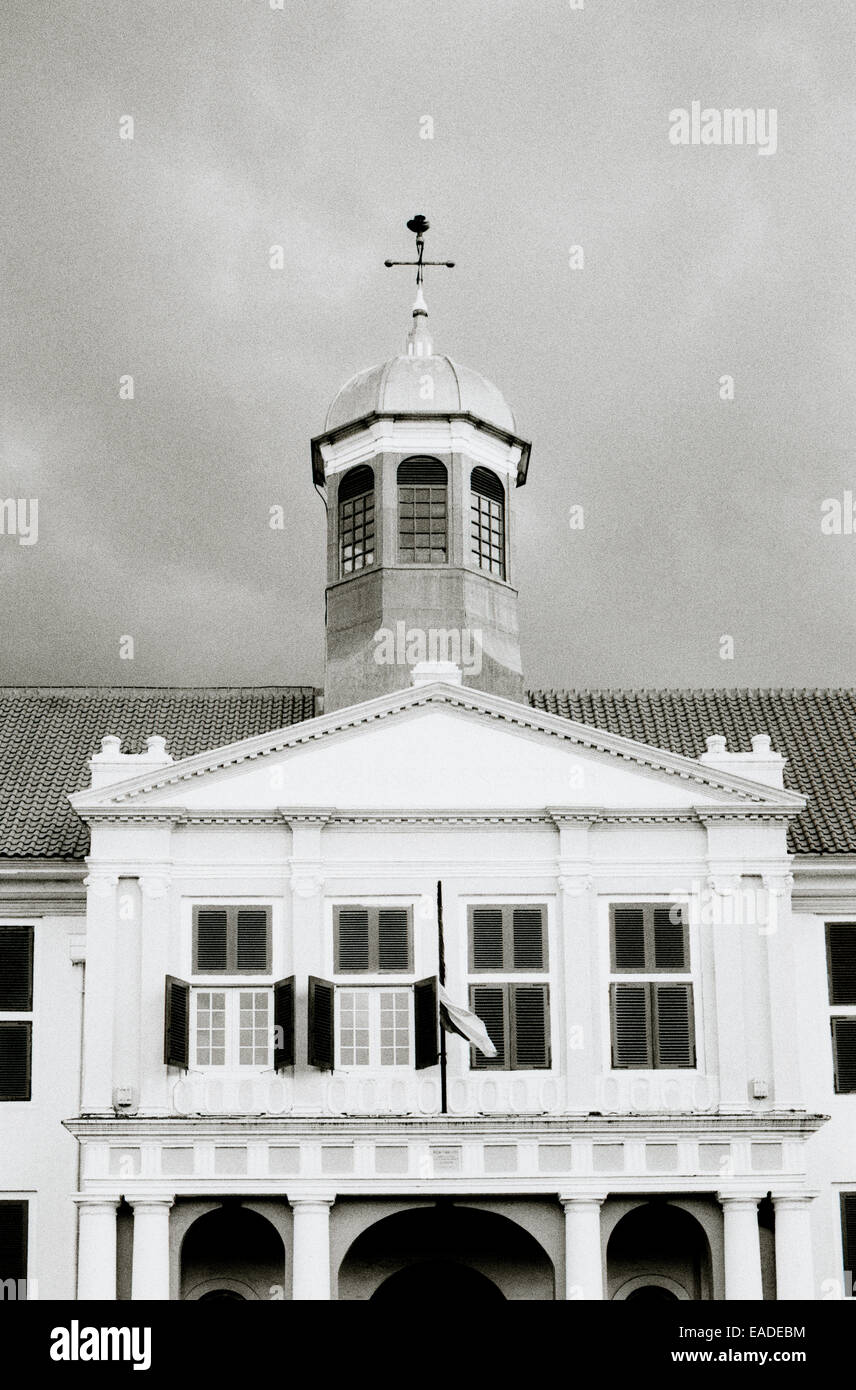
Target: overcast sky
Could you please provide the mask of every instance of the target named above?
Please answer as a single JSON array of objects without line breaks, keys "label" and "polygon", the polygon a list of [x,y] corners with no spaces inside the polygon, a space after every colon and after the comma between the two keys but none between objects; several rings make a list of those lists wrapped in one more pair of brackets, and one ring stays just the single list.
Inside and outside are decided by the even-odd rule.
[{"label": "overcast sky", "polygon": [[[530,686],[856,685],[856,535],[822,533],[822,501],[856,491],[854,383],[856,8],[852,0],[586,0],[582,12],[565,0],[286,0],[278,10],[267,0],[3,0],[2,447],[0,498],[39,498],[38,543],[0,534],[2,684],[320,684],[323,678],[324,507],[311,486],[309,443],[338,387],[355,371],[402,349],[413,290],[405,272],[384,270],[382,260],[412,254],[404,221],[419,210],[431,218],[430,253],[458,261],[425,284],[437,347],[497,381],[534,446],[528,485],[516,494],[523,658]],[[704,106],[777,109],[777,151],[669,143],[670,110]],[[134,375],[135,400],[119,400],[119,376]],[[286,528],[270,530],[269,508],[285,506]],[[734,376],[735,400],[720,400],[721,376]],[[284,269],[268,268],[272,244],[284,246]],[[569,528],[570,507],[584,506],[585,529]],[[583,246],[584,269],[570,269],[569,246]],[[120,638],[134,637],[134,660],[120,659]],[[124,115],[134,116],[134,140],[119,139]],[[419,138],[423,115],[434,119],[434,139]],[[734,638],[734,660],[721,659],[722,636]]]}]

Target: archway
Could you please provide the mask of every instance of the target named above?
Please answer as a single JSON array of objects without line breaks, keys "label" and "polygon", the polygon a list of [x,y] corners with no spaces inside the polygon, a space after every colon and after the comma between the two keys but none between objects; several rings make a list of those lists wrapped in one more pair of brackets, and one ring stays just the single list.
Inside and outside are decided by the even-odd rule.
[{"label": "archway", "polygon": [[181,1299],[198,1301],[221,1300],[231,1301],[260,1300],[282,1295],[284,1286],[285,1254],[282,1238],[272,1224],[258,1213],[236,1203],[228,1203],[201,1216],[187,1229],[181,1249]]},{"label": "archway", "polygon": [[496,1213],[444,1201],[385,1216],[362,1232],[350,1246],[339,1268],[338,1293],[339,1300],[420,1301],[447,1302],[521,1300],[545,1300],[554,1298],[554,1269],[542,1245],[516,1221]]},{"label": "archway", "polygon": [[404,1268],[386,1278],[370,1298],[375,1302],[419,1304],[429,1303],[462,1306],[467,1304],[505,1301],[505,1296],[494,1282],[474,1268],[451,1261],[425,1261]]},{"label": "archway", "polygon": [[610,1235],[607,1250],[608,1298],[616,1300],[631,1300],[648,1303],[678,1300],[701,1300],[712,1298],[711,1255],[706,1234],[699,1221],[683,1209],[661,1200],[644,1203],[630,1211],[617,1224]]}]

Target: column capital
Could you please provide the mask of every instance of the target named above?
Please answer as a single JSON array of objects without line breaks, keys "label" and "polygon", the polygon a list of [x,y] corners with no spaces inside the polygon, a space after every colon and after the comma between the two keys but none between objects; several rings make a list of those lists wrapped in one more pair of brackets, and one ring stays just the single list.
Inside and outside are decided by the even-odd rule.
[{"label": "column capital", "polygon": [[135,1215],[138,1210],[144,1211],[148,1209],[162,1210],[171,1208],[175,1200],[174,1194],[148,1194],[126,1195],[125,1200],[135,1209]]},{"label": "column capital", "polygon": [[595,1206],[600,1207],[607,1198],[608,1193],[604,1191],[590,1192],[558,1193],[558,1201],[567,1209],[568,1207]]},{"label": "column capital", "polygon": [[72,1200],[80,1207],[85,1207],[92,1209],[99,1207],[107,1208],[114,1210],[119,1206],[122,1200],[121,1195],[98,1193],[78,1193],[72,1195]]},{"label": "column capital", "polygon": [[161,899],[168,895],[169,887],[169,875],[165,872],[145,872],[140,875],[139,880],[140,889],[144,897],[148,899]]},{"label": "column capital", "polygon": [[557,880],[560,890],[570,896],[582,896],[594,889],[594,878],[592,874],[587,872],[578,872],[562,871],[558,876]]},{"label": "column capital", "polygon": [[751,1207],[755,1209],[766,1194],[757,1192],[716,1192],[717,1199],[723,1207],[727,1206],[734,1209]]},{"label": "column capital", "polygon": [[806,1208],[820,1195],[818,1191],[802,1192],[785,1192],[779,1193],[771,1192],[771,1197],[776,1210],[785,1209],[792,1209],[797,1210]]},{"label": "column capital", "polygon": [[119,884],[119,876],[116,872],[99,870],[91,870],[83,880],[84,885],[90,893],[97,897],[107,898]]},{"label": "column capital", "polygon": [[336,1202],[336,1193],[327,1193],[314,1194],[295,1194],[287,1193],[286,1198],[292,1208],[300,1207],[303,1211],[311,1208],[324,1209],[331,1207]]}]

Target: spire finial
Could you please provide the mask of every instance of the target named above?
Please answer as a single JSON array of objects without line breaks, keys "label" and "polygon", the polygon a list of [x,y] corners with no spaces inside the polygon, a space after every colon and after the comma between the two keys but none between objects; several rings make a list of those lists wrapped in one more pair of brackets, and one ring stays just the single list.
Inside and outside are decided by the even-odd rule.
[{"label": "spire finial", "polygon": [[449,261],[424,261],[424,237],[430,225],[424,215],[417,214],[407,222],[407,228],[415,235],[416,241],[417,259],[413,261],[400,261],[386,260],[384,263],[387,268],[398,266],[415,266],[417,292],[412,311],[413,321],[407,340],[407,351],[410,356],[431,356],[433,348],[432,340],[426,323],[428,312],[422,288],[425,266],[441,266],[454,269],[455,262]]}]

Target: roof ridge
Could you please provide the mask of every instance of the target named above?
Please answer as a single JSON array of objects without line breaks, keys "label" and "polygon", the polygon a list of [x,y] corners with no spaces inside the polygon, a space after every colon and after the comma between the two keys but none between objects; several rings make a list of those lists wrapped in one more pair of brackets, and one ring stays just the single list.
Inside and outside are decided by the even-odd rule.
[{"label": "roof ridge", "polygon": [[209,695],[229,695],[244,696],[260,694],[302,693],[311,694],[319,693],[320,687],[309,685],[270,685],[176,686],[164,685],[142,686],[75,685],[39,686],[25,685],[0,686],[0,697],[21,695],[30,696],[62,694],[88,696],[107,695],[137,697],[148,695],[178,696]]},{"label": "roof ridge", "polygon": [[762,695],[790,696],[799,695],[827,695],[832,694],[856,696],[856,686],[789,687],[785,686],[745,686],[725,687],[711,686],[689,687],[654,686],[596,686],[572,687],[543,687],[526,690],[527,697],[542,695],[611,696],[667,695],[684,698],[688,696],[713,695],[755,696]]}]

